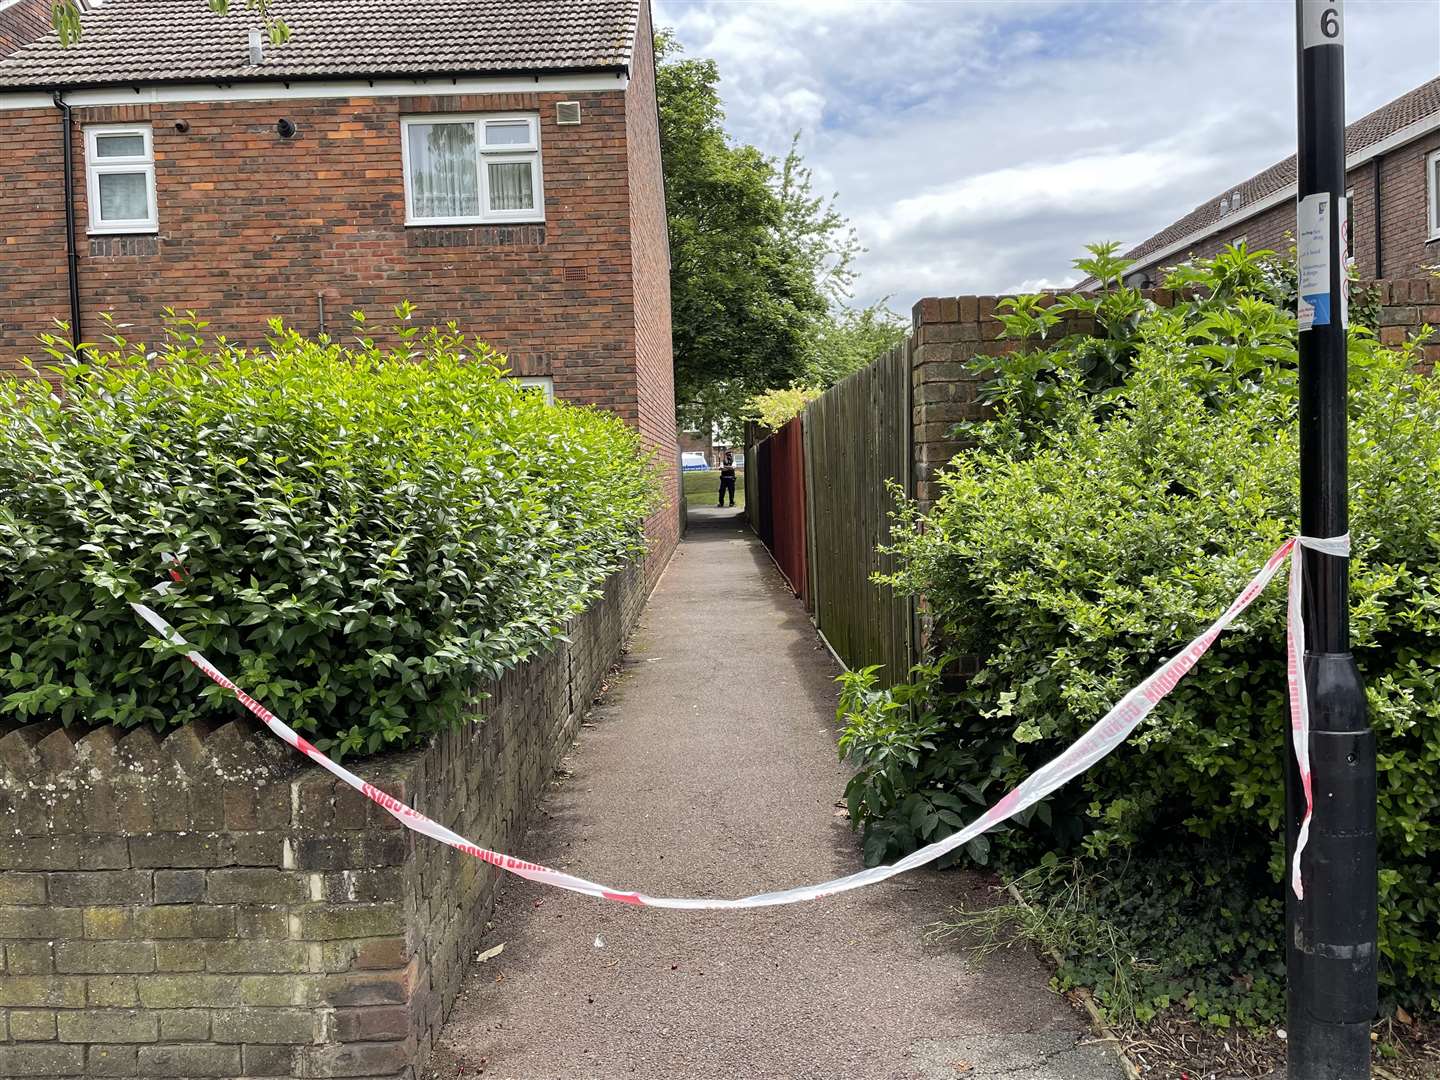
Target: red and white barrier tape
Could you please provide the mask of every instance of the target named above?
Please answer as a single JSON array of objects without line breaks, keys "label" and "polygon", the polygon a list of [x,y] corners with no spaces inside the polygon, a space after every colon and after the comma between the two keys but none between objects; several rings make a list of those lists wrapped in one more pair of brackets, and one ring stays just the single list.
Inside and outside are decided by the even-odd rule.
[{"label": "red and white barrier tape", "polygon": [[[1041,800],[1112,752],[1200,659],[1218,637],[1268,585],[1288,557],[1291,561],[1287,643],[1292,735],[1307,807],[1295,852],[1291,882],[1298,898],[1303,896],[1298,866],[1308,836],[1313,800],[1308,748],[1309,725],[1303,673],[1304,629],[1301,609],[1302,547],[1339,557],[1349,557],[1349,537],[1289,540],[1276,551],[1225,612],[1182,650],[1134,689],[1057,757],[1038,769],[965,828],[890,865],[874,867],[832,881],[735,899],[655,897],[633,891],[619,890],[476,845],[368,783],[330,759],[239,688],[196,650],[188,650],[188,659],[214,682],[234,693],[237,699],[279,738],[382,807],[410,829],[526,879],[578,893],[632,905],[674,909],[729,909],[769,907],[820,898],[874,884],[932,862]],[[189,645],[174,628],[147,605],[134,603],[134,610],[167,641],[181,648]],[[178,582],[182,579],[173,568],[170,575]]]},{"label": "red and white barrier tape", "polygon": [[1292,542],[1291,565],[1288,586],[1287,651],[1287,675],[1293,746],[1305,800],[1305,813],[1298,833],[1291,869],[1291,886],[1297,898],[1304,899],[1300,868],[1301,855],[1307,844],[1314,809],[1313,786],[1309,755],[1310,720],[1308,694],[1304,670],[1305,636],[1302,601],[1302,548],[1309,548],[1331,556],[1349,558],[1351,538],[1347,535],[1326,539],[1299,537],[1298,543]]}]

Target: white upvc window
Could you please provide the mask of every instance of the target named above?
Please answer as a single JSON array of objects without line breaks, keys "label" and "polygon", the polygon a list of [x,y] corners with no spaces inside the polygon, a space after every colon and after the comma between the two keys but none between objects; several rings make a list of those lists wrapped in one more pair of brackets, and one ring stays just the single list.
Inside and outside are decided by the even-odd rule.
[{"label": "white upvc window", "polygon": [[90,233],[150,233],[158,231],[154,159],[151,127],[147,125],[91,125],[85,128],[87,196]]},{"label": "white upvc window", "polygon": [[538,116],[534,114],[496,114],[476,115],[430,114],[402,118],[402,147],[407,225],[426,225],[519,222],[543,222],[544,214]]},{"label": "white upvc window", "polygon": [[1428,154],[1426,161],[1427,183],[1427,220],[1429,241],[1440,240],[1440,149]]},{"label": "white upvc window", "polygon": [[521,387],[529,391],[541,394],[548,405],[555,402],[553,376],[512,376],[513,380]]}]

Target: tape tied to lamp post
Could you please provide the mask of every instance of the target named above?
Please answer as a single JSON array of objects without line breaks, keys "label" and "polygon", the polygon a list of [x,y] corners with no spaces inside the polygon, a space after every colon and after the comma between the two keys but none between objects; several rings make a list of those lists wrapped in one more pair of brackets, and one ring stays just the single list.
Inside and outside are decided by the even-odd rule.
[{"label": "tape tied to lamp post", "polygon": [[[1314,804],[1309,757],[1309,716],[1303,672],[1304,630],[1301,596],[1304,548],[1343,558],[1350,555],[1349,535],[1328,539],[1294,537],[1280,546],[1228,607],[1214,622],[1125,696],[1066,749],[1031,774],[964,828],[891,864],[865,869],[835,880],[737,898],[661,897],[607,886],[475,844],[357,776],[328,757],[226,677],[147,604],[131,603],[137,614],[171,645],[185,649],[188,660],[210,679],[230,692],[277,737],[390,813],[407,828],[520,877],[549,886],[628,905],[679,910],[745,909],[777,906],[818,899],[878,883],[931,862],[1027,809],[1114,751],[1203,656],[1218,637],[1265,589],[1286,562],[1290,561],[1286,650],[1292,742],[1307,806],[1291,866],[1291,885],[1297,897],[1304,898],[1299,859],[1307,841]],[[178,583],[184,578],[171,557],[171,578]],[[167,581],[156,590],[163,593],[171,586]]]}]

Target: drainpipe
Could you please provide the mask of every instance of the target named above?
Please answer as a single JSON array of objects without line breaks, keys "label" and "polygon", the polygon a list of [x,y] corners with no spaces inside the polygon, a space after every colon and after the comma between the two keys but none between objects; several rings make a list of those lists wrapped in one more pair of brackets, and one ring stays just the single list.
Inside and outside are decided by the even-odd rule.
[{"label": "drainpipe", "polygon": [[1372,161],[1372,169],[1374,209],[1374,241],[1375,263],[1374,277],[1378,279],[1383,277],[1382,239],[1382,226],[1381,169],[1382,157],[1377,155]]},{"label": "drainpipe", "polygon": [[54,91],[54,102],[62,115],[62,141],[64,161],[64,199],[66,222],[66,242],[70,315],[70,327],[72,348],[78,350],[82,337],[76,237],[74,186],[74,169],[72,139],[72,108],[64,99],[62,91]]}]

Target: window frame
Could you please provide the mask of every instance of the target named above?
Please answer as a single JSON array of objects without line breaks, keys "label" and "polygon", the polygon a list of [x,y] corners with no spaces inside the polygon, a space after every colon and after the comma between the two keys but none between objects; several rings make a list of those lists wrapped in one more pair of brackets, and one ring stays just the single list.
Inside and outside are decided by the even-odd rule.
[{"label": "window frame", "polygon": [[1427,154],[1425,158],[1427,198],[1426,211],[1427,216],[1426,243],[1440,241],[1440,174],[1440,147]]},{"label": "window frame", "polygon": [[[87,235],[115,235],[157,233],[159,228],[153,137],[153,127],[147,123],[85,125],[83,129],[85,142],[86,190],[88,218]],[[100,176],[104,175],[141,173],[145,176],[148,216],[142,219],[105,220],[101,217]],[[114,158],[101,158],[98,152],[98,140],[104,136],[140,135],[145,143],[143,155]]]},{"label": "window frame", "polygon": [[546,403],[553,405],[555,401],[553,376],[545,375],[541,376],[510,376],[511,380],[521,388],[530,391],[540,390]]},{"label": "window frame", "polygon": [[[538,112],[507,113],[430,113],[408,114],[401,117],[401,142],[405,213],[405,226],[443,226],[512,223],[542,223],[546,220],[543,182],[543,157],[540,139],[540,118]],[[414,213],[411,165],[409,145],[411,125],[440,123],[468,123],[475,126],[475,149],[480,208],[478,216],[421,217]],[[530,163],[535,202],[534,208],[498,211],[490,209],[490,184],[488,164],[492,163]],[[525,121],[529,126],[531,138],[526,144],[505,144],[487,148],[484,139],[486,123]]]}]

